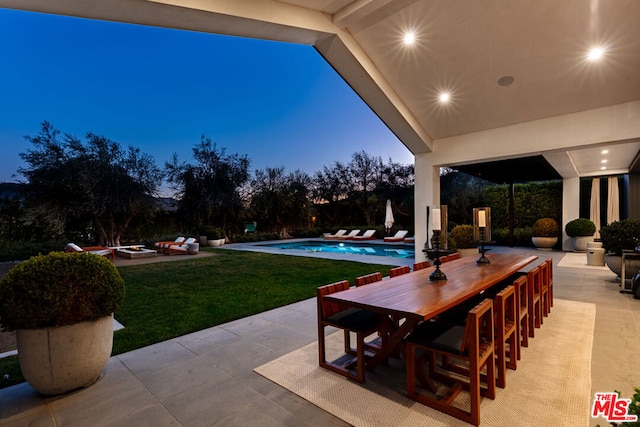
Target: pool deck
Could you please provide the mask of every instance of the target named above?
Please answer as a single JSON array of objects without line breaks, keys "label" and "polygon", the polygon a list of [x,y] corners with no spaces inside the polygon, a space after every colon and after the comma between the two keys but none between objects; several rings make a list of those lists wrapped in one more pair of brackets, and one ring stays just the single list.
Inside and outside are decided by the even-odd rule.
[{"label": "pool deck", "polygon": [[[359,254],[351,254],[335,252],[312,252],[304,250],[290,249],[284,249],[273,247],[263,246],[266,244],[277,244],[279,243],[288,244],[311,241],[321,243],[350,243],[350,240],[340,241],[336,240],[328,241],[321,238],[302,238],[298,239],[290,239],[277,241],[237,243],[222,245],[220,249],[240,250],[276,254],[320,258],[338,260],[351,260],[363,263],[377,264],[398,266],[407,265],[412,266],[415,261],[414,258],[405,258],[386,256],[382,256]],[[360,245],[366,244],[375,245],[384,245],[405,246],[410,249],[414,248],[414,243],[391,243],[385,242],[380,239],[363,242],[354,242]]]}]

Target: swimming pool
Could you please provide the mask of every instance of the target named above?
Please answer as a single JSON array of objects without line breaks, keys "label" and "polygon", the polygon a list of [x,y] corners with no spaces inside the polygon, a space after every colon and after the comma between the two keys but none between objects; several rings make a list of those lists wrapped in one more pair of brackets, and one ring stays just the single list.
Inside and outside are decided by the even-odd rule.
[{"label": "swimming pool", "polygon": [[415,258],[414,246],[409,245],[379,244],[358,243],[349,241],[343,242],[305,241],[299,241],[295,242],[285,242],[255,245],[260,246],[282,249],[302,250],[308,252],[340,253],[357,255],[384,256],[398,258]]}]

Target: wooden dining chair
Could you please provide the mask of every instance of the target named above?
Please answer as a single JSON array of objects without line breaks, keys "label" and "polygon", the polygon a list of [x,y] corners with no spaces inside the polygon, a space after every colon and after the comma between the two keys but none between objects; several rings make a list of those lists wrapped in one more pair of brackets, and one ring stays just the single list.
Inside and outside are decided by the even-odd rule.
[{"label": "wooden dining chair", "polygon": [[451,261],[456,260],[461,258],[461,253],[459,252],[453,252],[447,256],[447,261]]},{"label": "wooden dining chair", "polygon": [[516,325],[517,329],[517,336],[518,336],[516,352],[517,360],[521,360],[521,347],[528,347],[528,340],[529,336],[528,327],[529,323],[528,304],[527,275],[523,275],[513,280],[513,285],[515,289],[516,299],[516,311],[518,313],[518,320]]},{"label": "wooden dining chair", "polygon": [[[498,293],[494,299],[495,319],[495,328],[496,332],[495,336],[497,375],[497,386],[501,388],[506,388],[506,368],[515,370],[517,366],[517,326],[518,318],[515,289],[514,285],[510,285]],[[507,345],[509,350],[507,354]]]},{"label": "wooden dining chair", "polygon": [[441,264],[443,264],[449,261],[450,260],[448,255],[444,255],[446,256],[441,256],[438,258]]},{"label": "wooden dining chair", "polygon": [[541,272],[539,266],[536,266],[527,273],[528,306],[529,326],[528,325],[529,333],[529,337],[534,338],[535,332],[535,328],[540,328],[542,323],[542,305],[540,283],[540,276]]},{"label": "wooden dining chair", "polygon": [[[406,373],[407,377],[407,393],[409,398],[477,426],[480,422],[480,397],[484,396],[494,400],[496,393],[496,382],[494,356],[494,323],[493,302],[489,299],[485,299],[468,313],[466,326],[454,325],[447,328],[427,322],[410,334],[406,339],[407,349]],[[431,377],[441,382],[453,385],[445,395],[440,397],[417,391],[418,369],[417,362],[422,363],[426,358],[417,358],[416,349],[426,351],[428,355],[429,370]],[[437,365],[438,354],[443,358],[454,359],[465,365],[461,370],[456,370],[454,375],[441,372]],[[469,389],[470,397],[470,411],[465,410],[452,404],[463,387]],[[486,387],[481,387],[481,370],[486,367]],[[447,364],[447,366],[456,367],[460,364]],[[459,375],[467,375],[468,382]]]},{"label": "wooden dining chair", "polygon": [[[381,320],[375,313],[365,310],[345,307],[338,303],[327,300],[324,296],[349,289],[349,283],[347,279],[317,288],[318,343],[319,357],[319,366],[361,383],[365,383],[365,338],[377,332],[381,324]],[[344,347],[345,355],[333,361],[327,361],[326,353],[325,330],[327,325],[344,330]],[[356,347],[355,351],[351,348],[350,335],[353,331],[356,335]]]},{"label": "wooden dining chair", "polygon": [[357,287],[358,287],[376,282],[382,280],[382,276],[380,272],[377,272],[362,276],[356,278],[355,285]]},{"label": "wooden dining chair", "polygon": [[542,300],[543,314],[546,318],[550,312],[552,305],[552,258],[547,259],[540,265],[541,269],[541,284]]},{"label": "wooden dining chair", "polygon": [[411,270],[409,266],[398,266],[400,267],[396,267],[389,270],[389,275],[391,278],[396,277],[400,275],[406,274],[411,272]]},{"label": "wooden dining chair", "polygon": [[413,265],[413,271],[416,271],[427,268],[431,266],[431,264],[429,260],[426,260],[421,262],[415,263]]},{"label": "wooden dining chair", "polygon": [[548,264],[549,286],[549,308],[553,307],[553,261],[552,257],[547,259]]}]

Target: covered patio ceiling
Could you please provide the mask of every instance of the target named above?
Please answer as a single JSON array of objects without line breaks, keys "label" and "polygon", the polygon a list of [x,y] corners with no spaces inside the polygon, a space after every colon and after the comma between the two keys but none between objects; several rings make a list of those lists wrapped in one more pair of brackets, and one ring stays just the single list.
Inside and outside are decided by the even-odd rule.
[{"label": "covered patio ceiling", "polygon": [[[541,156],[561,178],[627,173],[640,148],[640,2],[636,0],[513,0],[509,1],[427,0],[153,0],[104,0],[100,2],[31,0],[0,0],[1,7],[141,24],[313,45],[414,154],[434,153],[440,165],[472,170],[474,163],[485,163],[485,176],[501,171],[496,180],[505,180],[504,175],[513,174],[511,180],[521,181],[537,170],[543,177],[555,175],[541,160]],[[588,61],[589,48],[602,48],[600,61]],[[443,103],[438,98],[448,92],[450,101]],[[404,43],[406,34],[412,34],[414,43]],[[557,139],[569,135],[562,144]],[[503,162],[517,157],[523,160]],[[609,149],[603,158],[602,149]]]},{"label": "covered patio ceiling", "polygon": [[520,183],[561,179],[561,175],[549,164],[543,156],[536,156],[494,161],[483,163],[478,163],[455,167],[454,169],[486,180],[498,184],[505,184]]}]

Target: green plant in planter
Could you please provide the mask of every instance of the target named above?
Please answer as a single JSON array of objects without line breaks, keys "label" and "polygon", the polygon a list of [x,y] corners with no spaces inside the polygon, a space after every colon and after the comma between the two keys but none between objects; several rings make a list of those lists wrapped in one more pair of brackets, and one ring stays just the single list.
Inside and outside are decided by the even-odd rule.
[{"label": "green plant in planter", "polygon": [[456,225],[452,230],[450,234],[450,238],[455,242],[455,249],[464,249],[475,248],[479,245],[474,240],[473,226],[469,225]]},{"label": "green plant in planter", "polygon": [[584,218],[578,218],[568,222],[565,227],[565,231],[568,236],[573,237],[588,236],[592,236],[596,233],[596,228],[595,223],[588,219]]},{"label": "green plant in planter", "polygon": [[208,240],[217,240],[222,238],[219,229],[215,228],[211,228],[207,233]]},{"label": "green plant in planter", "polygon": [[552,218],[540,218],[533,224],[532,231],[532,237],[558,237],[559,231],[559,226],[556,220]]},{"label": "green plant in planter", "polygon": [[602,244],[606,251],[615,255],[621,255],[623,250],[632,250],[640,244],[640,220],[634,219],[625,219],[620,221],[616,221],[601,228],[600,233]]},{"label": "green plant in planter", "polygon": [[84,321],[94,320],[110,315],[122,305],[125,293],[124,282],[115,266],[106,258],[90,254],[53,252],[48,255],[39,255],[17,265],[9,271],[0,284],[0,322],[4,330],[29,329],[70,325]]},{"label": "green plant in planter", "polygon": [[209,240],[213,240],[220,239],[220,233],[218,229],[212,226],[206,226],[201,229],[201,231],[202,235],[206,236],[208,241]]}]

